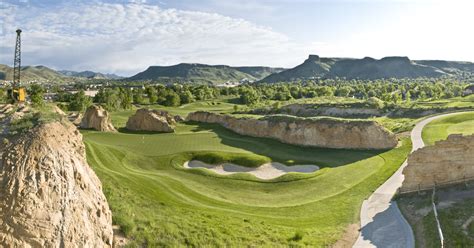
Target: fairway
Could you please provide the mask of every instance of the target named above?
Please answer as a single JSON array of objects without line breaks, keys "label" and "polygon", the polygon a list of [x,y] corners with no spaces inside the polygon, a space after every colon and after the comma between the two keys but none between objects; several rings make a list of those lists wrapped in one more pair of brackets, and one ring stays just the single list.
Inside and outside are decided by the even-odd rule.
[{"label": "fairway", "polygon": [[[139,133],[103,133],[91,131],[83,131],[88,161],[100,178],[113,213],[114,222],[120,225],[133,245],[166,246],[229,246],[233,247],[248,246],[286,246],[292,244],[318,246],[330,245],[340,239],[349,224],[358,223],[361,203],[400,166],[410,150],[410,143],[404,139],[403,146],[389,151],[363,151],[309,148],[288,145],[269,139],[247,137],[236,134],[218,125],[187,123],[178,125],[176,133],[161,134]],[[297,164],[316,164],[322,169],[313,173],[290,173],[276,179],[262,180],[244,172],[230,175],[219,175],[204,169],[184,169],[183,163],[198,156],[205,156],[213,152],[228,157],[242,157],[241,161],[270,160],[290,165]]]},{"label": "fairway", "polygon": [[470,134],[474,134],[474,111],[469,113],[463,113],[452,116],[445,117],[431,122],[424,128],[422,133],[422,137],[426,145],[433,145],[437,141],[441,140],[445,140],[450,134],[462,134],[466,135]]}]

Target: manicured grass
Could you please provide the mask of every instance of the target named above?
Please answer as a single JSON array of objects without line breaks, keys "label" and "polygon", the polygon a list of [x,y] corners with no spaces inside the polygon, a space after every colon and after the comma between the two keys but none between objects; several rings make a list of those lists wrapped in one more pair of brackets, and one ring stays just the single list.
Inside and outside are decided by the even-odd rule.
[{"label": "manicured grass", "polygon": [[[400,166],[412,147],[407,140],[403,140],[403,146],[389,151],[362,151],[308,148],[293,146],[268,139],[247,137],[236,134],[217,125],[205,124],[179,124],[176,133],[166,134],[144,134],[102,133],[90,131],[83,131],[88,161],[102,181],[107,198],[112,209],[114,221],[122,227],[131,241],[130,246],[148,246],[237,247],[256,246],[275,247],[295,245],[300,246],[326,246],[336,242],[350,223],[358,223],[361,203]],[[270,160],[290,164],[315,164],[323,168],[319,171],[307,174],[291,173],[273,180],[265,181],[244,173],[222,176],[203,169],[186,169],[181,166],[186,161],[200,156],[206,158],[230,160],[243,165],[253,166],[257,163]]]},{"label": "manicured grass", "polygon": [[419,101],[414,104],[414,106],[419,107],[431,108],[435,107],[442,108],[474,108],[474,95],[468,95],[470,96],[460,97],[456,97],[447,99],[435,100]]},{"label": "manicured grass", "polygon": [[463,134],[465,135],[470,134],[474,134],[474,111],[469,113],[457,114],[457,115],[445,117],[431,122],[424,128],[422,133],[422,137],[426,145],[433,145],[437,141],[441,140],[445,140],[450,134]]},{"label": "manicured grass", "polygon": [[189,113],[197,111],[206,111],[220,113],[229,113],[233,112],[235,104],[231,103],[235,99],[228,99],[224,98],[213,101],[199,101],[177,107],[168,107],[155,104],[156,105],[143,105],[139,107],[133,107],[132,109],[123,111],[124,110],[111,112],[112,122],[114,126],[119,128],[124,127],[129,117],[135,113],[138,108],[149,108],[154,109],[165,110],[169,112],[174,115],[179,115],[185,118]]}]

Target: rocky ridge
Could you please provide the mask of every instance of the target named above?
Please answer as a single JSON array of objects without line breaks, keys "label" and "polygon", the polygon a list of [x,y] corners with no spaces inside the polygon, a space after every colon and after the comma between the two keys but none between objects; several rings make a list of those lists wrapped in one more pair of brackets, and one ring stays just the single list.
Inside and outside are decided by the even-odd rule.
[{"label": "rocky ridge", "polygon": [[457,134],[449,135],[448,140],[438,141],[435,145],[422,148],[412,153],[408,159],[408,164],[403,173],[405,177],[401,191],[408,191],[422,189],[429,189],[436,185],[459,182],[469,178],[474,179],[474,135],[464,136]]},{"label": "rocky ridge", "polygon": [[248,118],[238,118],[231,116],[198,111],[190,114],[186,117],[188,121],[193,121],[211,123],[217,123],[239,134],[257,137],[263,137],[276,139],[284,143],[306,146],[347,149],[388,149],[396,147],[398,143],[396,136],[374,121],[367,121],[345,120],[329,118],[302,118],[286,116],[269,116],[258,119]]},{"label": "rocky ridge", "polygon": [[55,122],[42,124],[13,139],[4,150],[3,159],[1,166],[3,174],[0,190],[0,246],[7,247],[111,247],[113,238],[112,221],[112,215],[105,197],[102,192],[101,183],[86,161],[85,147],[82,142],[82,136],[70,122]]},{"label": "rocky ridge", "polygon": [[109,113],[104,109],[100,106],[92,105],[86,111],[83,116],[80,124],[80,128],[89,129],[93,129],[98,131],[109,132],[115,132],[116,130],[112,124],[110,118]]},{"label": "rocky ridge", "polygon": [[166,111],[147,109],[143,108],[136,111],[136,113],[129,118],[125,127],[129,130],[136,131],[143,131],[166,132],[174,132],[175,127],[176,123],[175,117],[171,115]]}]

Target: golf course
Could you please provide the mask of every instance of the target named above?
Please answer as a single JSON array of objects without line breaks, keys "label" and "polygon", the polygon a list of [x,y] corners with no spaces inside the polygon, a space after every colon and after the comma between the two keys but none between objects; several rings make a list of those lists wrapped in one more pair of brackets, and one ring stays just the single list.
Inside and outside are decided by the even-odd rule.
[{"label": "golf course", "polygon": [[466,113],[462,113],[438,119],[430,123],[424,128],[422,133],[422,137],[424,141],[427,145],[433,145],[437,141],[441,140],[445,140],[450,134],[463,134],[465,135],[474,134],[474,112],[470,112]]},{"label": "golf course", "polygon": [[[302,147],[285,144],[271,139],[249,137],[236,134],[218,125],[186,122],[178,124],[175,133],[120,132],[110,133],[91,131],[82,131],[87,153],[87,160],[99,177],[103,185],[105,194],[112,210],[114,223],[121,227],[131,246],[180,246],[184,244],[191,247],[254,246],[277,247],[282,246],[325,246],[333,244],[344,236],[356,234],[361,204],[372,192],[398,169],[410,151],[411,145],[408,139],[402,139],[398,148],[390,150],[349,150]],[[288,165],[309,164],[317,166],[321,169],[310,173],[290,173],[274,179],[264,180],[247,173],[237,173],[230,175],[220,175],[204,168],[184,168],[182,164],[191,160],[198,160],[212,164],[230,162],[243,166],[254,167],[272,161]],[[133,111],[111,113],[112,122],[120,129]],[[231,109],[233,105],[222,103],[217,107]],[[186,109],[176,108],[168,111],[186,113]],[[217,108],[210,103],[208,109]]]}]

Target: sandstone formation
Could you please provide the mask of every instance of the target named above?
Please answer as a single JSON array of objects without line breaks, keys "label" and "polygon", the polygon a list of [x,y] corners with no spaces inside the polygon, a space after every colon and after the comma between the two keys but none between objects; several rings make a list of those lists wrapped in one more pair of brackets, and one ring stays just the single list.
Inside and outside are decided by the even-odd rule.
[{"label": "sandstone formation", "polygon": [[438,141],[435,145],[422,148],[412,153],[408,159],[408,164],[403,173],[405,177],[401,190],[405,191],[429,189],[436,185],[447,184],[461,182],[466,179],[474,179],[474,135],[464,136],[458,134],[454,134],[449,136],[447,140],[442,141]]},{"label": "sandstone formation", "polygon": [[73,123],[74,125],[79,126],[80,126],[83,116],[81,113],[73,113],[68,116],[69,121]]},{"label": "sandstone formation", "polygon": [[112,132],[116,131],[111,122],[110,117],[108,112],[100,106],[92,105],[85,112],[80,124],[80,128],[89,129],[94,129],[98,131],[111,132]]},{"label": "sandstone formation", "polygon": [[127,130],[138,131],[144,131],[167,132],[174,132],[176,122],[173,116],[166,111],[155,110],[149,109],[138,109],[135,114],[128,119],[126,126]]},{"label": "sandstone formation", "polygon": [[85,147],[82,142],[82,136],[71,123],[52,122],[38,126],[12,141],[8,146],[3,155],[3,161],[0,167],[3,173],[2,182],[0,186],[0,247],[111,247],[113,236],[111,211],[102,192],[101,183],[86,161]]},{"label": "sandstone formation", "polygon": [[374,121],[353,121],[328,118],[322,118],[318,119],[310,118],[302,118],[286,116],[269,116],[258,119],[248,118],[238,118],[227,115],[222,115],[206,112],[195,112],[188,115],[187,120],[194,121],[212,123],[217,123],[237,133],[257,137],[264,137],[273,138],[285,143],[306,146],[333,148],[362,149],[388,149],[396,147],[398,143],[397,137]]},{"label": "sandstone formation", "polygon": [[283,111],[291,115],[308,117],[311,116],[321,116],[344,117],[368,117],[381,116],[384,114],[382,110],[376,108],[364,107],[354,107],[346,108],[334,106],[319,106],[316,104],[292,104],[282,107],[282,111]]}]

